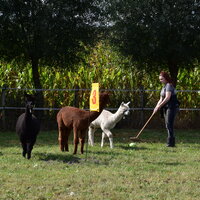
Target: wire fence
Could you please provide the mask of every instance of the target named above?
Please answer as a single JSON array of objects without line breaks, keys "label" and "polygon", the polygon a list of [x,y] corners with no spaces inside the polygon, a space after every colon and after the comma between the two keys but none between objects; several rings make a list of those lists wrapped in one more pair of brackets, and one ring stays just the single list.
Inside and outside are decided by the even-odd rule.
[{"label": "wire fence", "polygon": [[[91,91],[91,89],[39,89],[21,88],[11,88],[3,87],[5,88],[1,88],[2,92],[1,99],[1,105],[0,110],[23,110],[24,108],[25,107],[6,106],[6,92],[9,90],[32,91],[37,92],[49,91],[54,92],[52,91],[66,92],[64,91],[71,92],[76,92],[74,93],[81,91]],[[133,89],[135,90],[127,89],[113,89],[101,90],[99,91],[116,92],[139,92],[141,95],[141,99],[144,99],[143,94],[147,92],[158,92],[161,90],[144,89],[138,88],[140,89]],[[177,90],[177,93],[198,93],[200,96],[200,90]],[[61,108],[49,107],[36,107],[35,110],[58,110]],[[132,110],[153,110],[153,107],[149,108],[145,107],[135,107],[133,108],[129,108]],[[200,111],[200,108],[180,108],[180,110],[196,111]],[[117,107],[115,108],[106,108],[113,111],[118,109]],[[142,103],[141,101],[141,105],[144,105],[143,101]],[[88,109],[87,107],[86,109]]]},{"label": "wire fence", "polygon": [[[89,94],[91,90],[86,88],[64,89],[42,89],[20,88],[14,88],[5,87],[1,88],[1,93],[1,97],[0,116],[2,123],[3,129],[5,129],[8,118],[12,118],[8,111],[18,111],[18,113],[25,109],[22,102],[20,105],[17,101],[13,101],[14,97],[13,98],[12,93],[16,93],[20,92],[20,96],[24,92],[32,92],[36,93],[41,92],[51,92],[52,96],[50,101],[54,101],[54,99],[58,97],[54,94],[60,92],[61,94],[70,93],[71,97],[69,97],[74,99],[71,103],[71,107],[72,106],[80,107],[77,102],[77,99],[81,92],[81,96],[85,93]],[[152,89],[145,89],[141,87],[142,88],[135,89],[103,89],[99,91],[106,91],[110,93],[114,93],[119,94],[120,100],[116,100],[115,105],[111,107],[105,109],[115,112],[118,108],[118,103],[121,99],[125,101],[125,99],[130,100],[131,98],[136,101],[130,105],[130,110],[135,112],[136,110],[140,113],[137,120],[140,125],[144,123],[145,119],[145,113],[153,110],[155,105],[155,100],[154,105],[149,103],[145,102],[149,93],[153,94],[153,96],[159,96],[160,90]],[[52,102],[43,104],[45,105],[41,107],[37,106],[33,109],[36,111],[52,112],[56,113],[62,107],[61,105],[55,106],[55,104],[49,105]],[[200,109],[199,103],[198,99],[194,107],[180,107],[180,111],[183,111],[199,113]],[[184,94],[182,93],[191,94],[196,97],[200,97],[200,90],[177,90],[177,94]],[[83,109],[89,110],[88,104],[86,104]],[[194,115],[198,117],[198,114],[192,114]],[[133,120],[130,118],[129,122]],[[52,116],[55,117],[55,114]],[[12,101],[12,104],[10,102]],[[64,105],[67,106],[67,104]]]}]

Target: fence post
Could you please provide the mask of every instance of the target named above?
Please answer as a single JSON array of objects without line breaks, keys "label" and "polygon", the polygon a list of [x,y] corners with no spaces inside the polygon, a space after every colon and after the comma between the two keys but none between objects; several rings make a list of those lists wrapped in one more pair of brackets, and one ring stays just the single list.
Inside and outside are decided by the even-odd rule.
[{"label": "fence post", "polygon": [[77,86],[75,87],[74,98],[74,107],[79,107],[79,94],[78,96],[79,90],[79,86]]},{"label": "fence post", "polygon": [[2,89],[2,95],[1,100],[3,109],[2,110],[2,118],[3,130],[6,130],[6,124],[5,109],[4,109],[6,102],[5,104],[6,100],[5,102],[6,96],[6,91],[7,87],[5,84]]},{"label": "fence post", "polygon": [[141,114],[140,119],[141,117],[140,121],[143,126],[144,122],[144,87],[142,86],[140,86],[140,100]]}]

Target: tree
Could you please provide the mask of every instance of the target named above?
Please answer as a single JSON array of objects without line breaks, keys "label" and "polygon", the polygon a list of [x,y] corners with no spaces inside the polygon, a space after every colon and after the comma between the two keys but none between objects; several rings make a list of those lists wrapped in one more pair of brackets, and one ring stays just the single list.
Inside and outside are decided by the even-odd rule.
[{"label": "tree", "polygon": [[[35,88],[42,88],[39,71],[38,69],[39,65],[52,65],[57,66],[70,67],[81,59],[78,53],[84,50],[84,46],[80,43],[91,44],[95,41],[96,36],[95,32],[97,28],[94,23],[100,15],[100,8],[98,5],[98,1],[92,0],[34,0],[30,1],[22,0],[0,0],[0,58],[9,61],[14,60],[25,63],[30,63],[32,67],[32,74]],[[43,105],[41,94],[41,105]]]},{"label": "tree", "polygon": [[191,67],[195,59],[200,59],[200,2],[196,0],[142,0],[144,1],[136,0],[119,0],[114,3],[116,7],[114,15],[113,14],[115,23],[113,27],[113,38],[120,48],[125,54],[132,55],[132,58],[144,66],[148,66],[149,69],[158,69],[158,66],[167,66],[172,77],[176,85],[178,70],[183,67]]}]

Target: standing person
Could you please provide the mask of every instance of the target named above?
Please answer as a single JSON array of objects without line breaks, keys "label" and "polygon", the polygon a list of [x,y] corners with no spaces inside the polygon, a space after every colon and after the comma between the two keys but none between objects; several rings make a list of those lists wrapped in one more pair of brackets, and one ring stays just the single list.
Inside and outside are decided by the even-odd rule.
[{"label": "standing person", "polygon": [[173,85],[172,80],[168,73],[163,71],[162,71],[159,76],[159,78],[160,82],[164,85],[161,91],[160,95],[160,99],[154,109],[153,113],[155,113],[159,110],[161,111],[161,115],[164,116],[166,128],[167,128],[168,135],[167,142],[167,147],[174,147],[175,145],[174,125],[174,122],[176,114],[178,110],[179,105],[179,101],[177,100],[175,87]]}]

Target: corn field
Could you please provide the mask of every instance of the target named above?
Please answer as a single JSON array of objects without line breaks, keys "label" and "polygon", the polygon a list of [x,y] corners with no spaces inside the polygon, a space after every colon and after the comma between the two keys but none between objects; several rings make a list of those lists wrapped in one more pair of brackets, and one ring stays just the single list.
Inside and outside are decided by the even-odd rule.
[{"label": "corn field", "polygon": [[[74,90],[55,90],[58,89],[79,89],[77,95],[79,102],[75,104],[80,108],[88,108],[91,83],[96,82],[100,82],[100,89],[110,91],[111,95],[111,101],[110,108],[117,108],[123,100],[125,102],[131,101],[131,108],[139,108],[143,107],[150,108],[154,107],[159,98],[159,91],[162,86],[158,79],[158,72],[152,72],[148,73],[144,70],[138,70],[130,60],[130,59],[121,55],[120,56],[108,46],[98,45],[88,57],[84,58],[85,62],[81,63],[77,66],[74,66],[74,70],[70,70],[62,68],[44,66],[40,66],[40,79],[43,89],[48,89],[43,92],[44,98],[44,107],[51,108],[59,108],[68,105],[74,105]],[[0,88],[18,88],[15,90],[9,90],[6,94],[6,106],[11,106],[18,107],[24,106],[23,99],[23,89],[33,89],[29,91],[34,93],[34,87],[32,77],[32,70],[30,65],[20,66],[15,63],[2,63],[0,65]],[[181,103],[181,108],[200,108],[200,93],[199,89],[200,77],[200,73],[199,64],[197,63],[195,68],[191,71],[184,69],[179,70],[177,87],[178,93],[178,97]],[[183,123],[190,121],[195,121],[199,116],[199,111],[192,112],[188,111],[184,111],[182,118]],[[55,112],[49,110],[46,114],[51,117],[55,118]],[[189,90],[192,92],[184,92]]]}]

